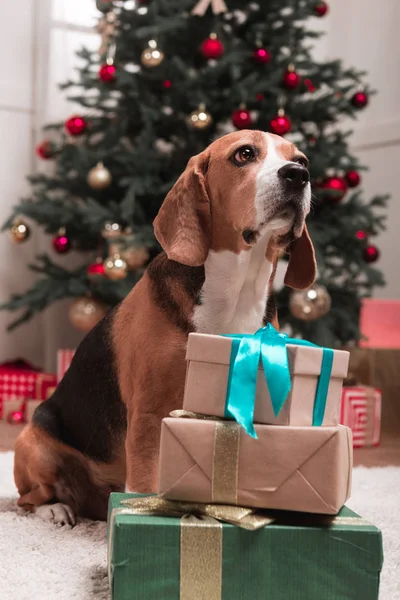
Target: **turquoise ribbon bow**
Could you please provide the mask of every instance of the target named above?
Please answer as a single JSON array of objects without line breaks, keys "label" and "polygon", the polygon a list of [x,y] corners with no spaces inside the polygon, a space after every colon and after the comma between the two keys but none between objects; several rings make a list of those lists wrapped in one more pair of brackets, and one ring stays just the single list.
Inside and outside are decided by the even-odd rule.
[{"label": "turquoise ribbon bow", "polygon": [[[257,438],[253,423],[259,362],[261,358],[265,377],[269,391],[274,414],[278,416],[291,389],[291,379],[286,344],[292,344],[315,347],[311,342],[295,338],[289,338],[286,334],[280,333],[270,324],[260,329],[253,335],[246,334],[225,336],[232,338],[232,344],[229,375],[225,411],[225,416],[236,420],[251,437]],[[334,354],[332,349],[323,348],[321,371],[319,377],[314,405],[312,426],[322,426]]]}]

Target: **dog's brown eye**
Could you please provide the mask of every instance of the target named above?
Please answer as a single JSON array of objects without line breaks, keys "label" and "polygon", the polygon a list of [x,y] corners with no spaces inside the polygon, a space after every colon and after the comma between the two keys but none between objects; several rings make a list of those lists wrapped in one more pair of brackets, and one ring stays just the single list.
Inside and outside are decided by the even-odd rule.
[{"label": "dog's brown eye", "polygon": [[255,153],[252,147],[250,146],[244,146],[237,150],[237,151],[234,156],[234,160],[237,165],[241,165],[246,163],[253,159],[255,155]]}]

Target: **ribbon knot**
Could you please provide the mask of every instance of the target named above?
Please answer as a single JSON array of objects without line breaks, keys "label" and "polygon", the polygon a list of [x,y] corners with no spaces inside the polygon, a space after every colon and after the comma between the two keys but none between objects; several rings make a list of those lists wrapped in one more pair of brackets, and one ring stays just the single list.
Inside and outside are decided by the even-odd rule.
[{"label": "ribbon knot", "polygon": [[[260,329],[253,335],[246,334],[225,336],[232,338],[232,343],[225,415],[236,420],[251,437],[257,438],[253,423],[259,362],[261,361],[270,396],[274,415],[278,416],[284,404],[291,389],[291,380],[287,348],[288,344],[318,347],[310,342],[295,338],[290,338],[285,334],[279,332],[270,324]],[[321,371],[318,381],[313,414],[313,425],[322,425],[333,361],[334,354],[332,349],[323,348]]]}]

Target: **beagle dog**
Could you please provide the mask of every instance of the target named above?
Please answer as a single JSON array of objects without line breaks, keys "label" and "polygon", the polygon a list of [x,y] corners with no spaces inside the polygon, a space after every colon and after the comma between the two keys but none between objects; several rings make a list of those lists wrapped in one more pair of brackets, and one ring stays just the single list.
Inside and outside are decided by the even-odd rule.
[{"label": "beagle dog", "polygon": [[151,262],[142,278],[122,303],[110,311],[79,345],[70,367],[51,398],[36,409],[32,422],[26,426],[16,442],[14,476],[20,497],[17,504],[49,521],[74,524],[77,515],[97,519],[106,519],[109,492],[126,488],[139,492],[155,492],[157,482],[157,467],[161,420],[182,405],[186,365],[185,354],[188,333],[193,331],[213,334],[252,333],[268,322],[278,325],[272,289],[279,247],[286,247],[290,256],[284,283],[296,289],[307,288],[314,282],[316,269],[314,251],[304,222],[310,209],[311,189],[306,157],[291,143],[276,135],[250,130],[229,134],[219,139],[189,161],[186,169],[168,194],[154,222],[155,234],[164,251]]}]

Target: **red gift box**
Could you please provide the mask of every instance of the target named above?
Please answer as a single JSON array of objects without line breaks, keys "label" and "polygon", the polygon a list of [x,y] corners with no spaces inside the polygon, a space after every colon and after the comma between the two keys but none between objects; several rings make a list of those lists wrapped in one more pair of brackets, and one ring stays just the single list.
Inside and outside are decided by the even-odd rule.
[{"label": "red gift box", "polygon": [[374,388],[367,386],[360,386],[356,387],[344,387],[342,395],[340,423],[349,427],[352,431],[354,448],[368,446],[375,446],[379,445],[380,437],[381,413],[381,393],[379,389]]},{"label": "red gift box", "polygon": [[57,384],[57,377],[53,374],[43,373],[31,364],[21,360],[0,364],[0,418],[2,418],[4,403],[11,400],[25,400],[29,399],[42,400],[48,399],[55,389]]},{"label": "red gift box", "polygon": [[61,349],[57,351],[57,382],[59,383],[65,374],[68,369],[70,365],[75,352],[75,350],[69,349]]}]

